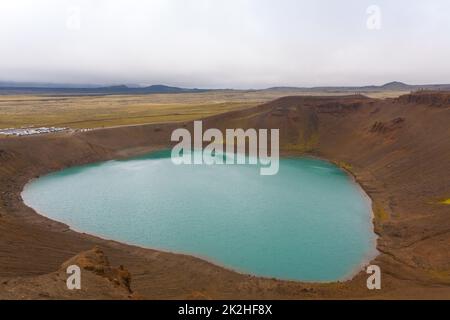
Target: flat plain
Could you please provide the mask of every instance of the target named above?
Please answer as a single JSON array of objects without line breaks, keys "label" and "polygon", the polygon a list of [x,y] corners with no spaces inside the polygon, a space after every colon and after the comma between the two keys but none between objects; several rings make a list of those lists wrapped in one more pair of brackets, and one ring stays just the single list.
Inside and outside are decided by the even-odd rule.
[{"label": "flat plain", "polygon": [[[90,128],[113,127],[117,126],[188,121],[230,111],[249,108],[285,96],[312,95],[316,96],[339,95],[349,94],[345,91],[339,92],[324,91],[320,92],[312,92],[284,89],[280,90],[252,90],[248,91],[228,90],[221,90],[198,93],[163,94],[127,95],[0,95],[0,129],[8,128],[53,126],[58,127],[69,127],[75,129]],[[408,92],[400,91],[379,91],[362,93],[373,98],[392,98]]]}]

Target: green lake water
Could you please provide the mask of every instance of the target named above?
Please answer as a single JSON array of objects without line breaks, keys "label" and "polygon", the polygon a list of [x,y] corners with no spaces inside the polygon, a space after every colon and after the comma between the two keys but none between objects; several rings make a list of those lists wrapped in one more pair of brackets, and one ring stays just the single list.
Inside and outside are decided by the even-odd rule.
[{"label": "green lake water", "polygon": [[174,165],[171,160],[169,151],[162,151],[126,160],[112,161],[71,168],[44,176],[28,183],[22,194],[25,203],[47,217],[67,224],[77,230],[128,243],[170,251],[191,254],[241,272],[276,278],[309,281],[324,281],[341,280],[351,275],[376,254],[370,201],[358,185],[344,172],[334,165],[321,160],[306,158],[281,158],[279,173],[272,176],[261,176],[257,165]]}]

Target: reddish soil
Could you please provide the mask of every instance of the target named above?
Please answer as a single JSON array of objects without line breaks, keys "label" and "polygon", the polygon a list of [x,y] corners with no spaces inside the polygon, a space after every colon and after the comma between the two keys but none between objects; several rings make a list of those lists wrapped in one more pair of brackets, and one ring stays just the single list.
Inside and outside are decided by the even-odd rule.
[{"label": "reddish soil", "polygon": [[[70,166],[130,156],[169,146],[172,129],[183,126],[192,129],[192,123],[148,125],[101,129],[87,132],[64,133],[14,138],[0,138],[0,298],[50,299],[59,298],[77,299],[84,298],[122,299],[129,298],[160,299],[190,298],[194,299],[265,298],[281,299],[366,298],[372,299],[411,298],[431,299],[438,298],[450,299],[450,206],[441,202],[450,197],[450,93],[420,92],[395,99],[380,100],[357,96],[335,97],[287,97],[250,109],[223,114],[204,119],[204,127],[233,128],[279,128],[282,154],[307,154],[329,159],[351,172],[373,200],[374,228],[379,237],[377,247],[381,254],[370,263],[380,265],[382,273],[382,290],[366,289],[366,273],[362,271],[349,281],[329,283],[305,283],[261,278],[237,273],[194,257],[131,246],[72,231],[67,226],[44,218],[23,204],[19,193],[31,178]],[[64,267],[69,259],[75,259],[83,268],[82,290],[74,292],[66,289]]]}]

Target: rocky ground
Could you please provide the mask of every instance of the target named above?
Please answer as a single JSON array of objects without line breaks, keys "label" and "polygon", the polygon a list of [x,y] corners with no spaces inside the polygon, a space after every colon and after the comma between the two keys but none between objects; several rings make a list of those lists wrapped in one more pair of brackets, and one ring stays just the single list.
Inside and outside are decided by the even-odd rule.
[{"label": "rocky ground", "polygon": [[[421,92],[392,99],[379,100],[356,95],[341,97],[285,97],[257,107],[214,116],[204,120],[204,127],[233,128],[279,128],[282,154],[296,155],[309,154],[329,159],[352,173],[373,200],[374,228],[379,237],[377,247],[381,254],[370,263],[380,265],[382,272],[382,289],[369,291],[366,287],[366,273],[362,271],[349,281],[329,283],[305,283],[255,277],[234,272],[194,257],[135,247],[72,231],[67,226],[44,218],[23,204],[19,194],[27,181],[40,175],[74,165],[135,155],[169,146],[172,129],[182,126],[192,130],[192,123],[158,124],[113,128],[73,133],[57,133],[37,136],[0,138],[0,298],[13,299],[165,299],[188,298],[194,299],[261,298],[286,299],[357,298],[420,298],[425,299],[450,298],[450,206],[443,201],[450,198],[450,185],[448,175],[450,171],[450,93]],[[82,291],[66,290],[64,267],[74,261],[82,267]]]}]

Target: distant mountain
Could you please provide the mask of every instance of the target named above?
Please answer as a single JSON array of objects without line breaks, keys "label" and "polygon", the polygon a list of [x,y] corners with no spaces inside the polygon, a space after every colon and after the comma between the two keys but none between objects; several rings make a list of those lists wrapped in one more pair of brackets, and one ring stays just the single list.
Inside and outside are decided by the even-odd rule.
[{"label": "distant mountain", "polygon": [[324,91],[331,92],[355,92],[378,91],[406,91],[429,90],[450,90],[450,84],[438,84],[416,85],[410,85],[402,82],[394,81],[378,86],[374,85],[364,86],[332,86],[310,87],[272,87],[265,90],[289,91],[314,92]]},{"label": "distant mountain", "polygon": [[404,83],[403,82],[393,81],[380,86],[380,88],[387,90],[408,90],[412,87],[411,86]]},{"label": "distant mountain", "polygon": [[450,90],[450,84],[409,85],[402,82],[394,81],[378,86],[374,85],[364,86],[331,86],[309,87],[274,87],[258,90],[211,89],[183,88],[164,85],[160,84],[143,87],[136,85],[116,85],[108,86],[86,85],[71,85],[44,83],[34,83],[0,82],[0,94],[50,94],[73,95],[100,95],[123,94],[152,94],[175,93],[196,93],[200,92],[224,90],[239,91],[282,91],[291,92],[295,91],[302,92],[329,92],[333,93],[344,92],[352,93],[359,92],[390,91],[406,91],[429,90]]},{"label": "distant mountain", "polygon": [[25,88],[23,87],[32,88],[96,88],[101,87],[104,85],[92,84],[75,84],[55,83],[33,82],[24,82],[4,81],[0,81],[0,88],[8,87],[11,88]]},{"label": "distant mountain", "polygon": [[152,85],[147,87],[141,88],[139,89],[147,93],[178,93],[189,92],[193,92],[208,91],[205,89],[188,89],[184,88],[174,87],[163,85]]},{"label": "distant mountain", "polygon": [[158,84],[145,87],[121,85],[105,86],[78,87],[47,84],[34,85],[30,83],[24,83],[21,85],[17,83],[2,82],[0,82],[0,94],[82,94],[96,95],[117,94],[146,94],[169,93],[192,93],[209,91],[206,89],[200,89],[194,88],[194,89],[175,87]]}]

